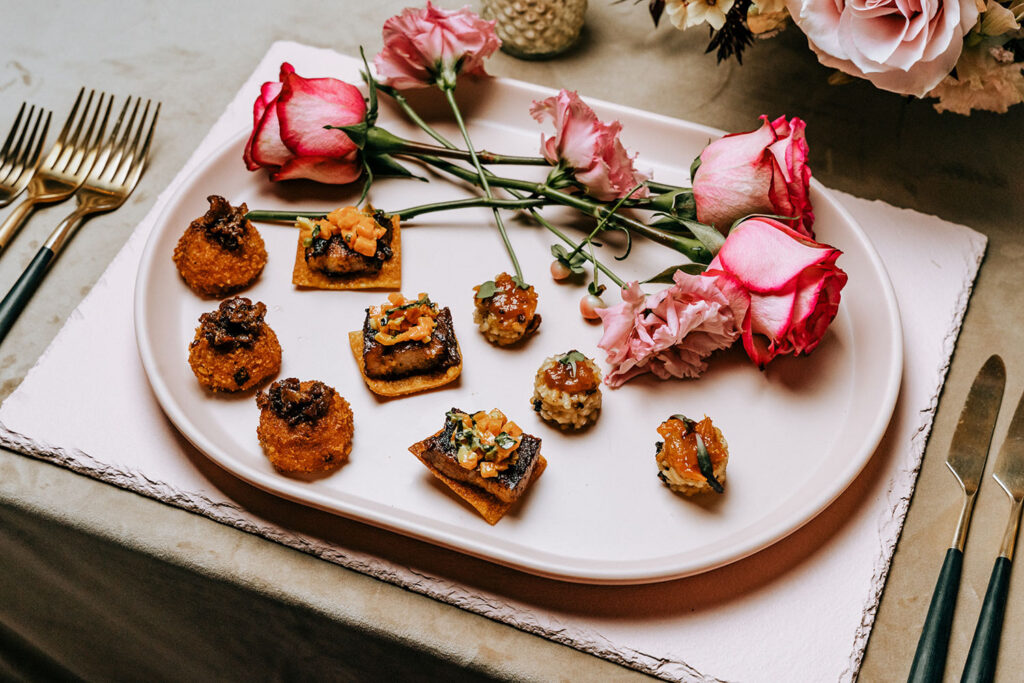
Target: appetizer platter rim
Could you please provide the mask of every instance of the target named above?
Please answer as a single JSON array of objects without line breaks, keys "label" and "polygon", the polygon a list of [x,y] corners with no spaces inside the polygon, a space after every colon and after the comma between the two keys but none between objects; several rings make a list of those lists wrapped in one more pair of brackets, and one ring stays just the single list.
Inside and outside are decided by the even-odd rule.
[{"label": "appetizer platter rim", "polygon": [[[752,542],[727,544],[725,549],[713,550],[696,560],[680,562],[680,553],[662,556],[657,566],[649,562],[594,560],[557,555],[512,544],[501,546],[468,542],[456,530],[417,522],[411,512],[404,517],[362,506],[357,495],[354,502],[324,496],[308,489],[300,492],[293,482],[279,474],[260,472],[238,462],[214,443],[179,410],[172,393],[157,368],[157,362],[143,323],[147,317],[145,306],[150,265],[158,258],[156,246],[168,224],[168,219],[202,170],[232,150],[239,149],[250,133],[249,128],[237,128],[193,167],[191,177],[182,181],[157,218],[144,246],[138,267],[133,307],[137,348],[152,391],[170,422],[197,450],[223,470],[264,491],[289,500],[434,545],[531,574],[555,580],[598,585],[630,585],[663,582],[704,573],[741,560],[771,546],[799,530],[835,502],[864,469],[884,437],[899,396],[903,366],[903,335],[898,306],[890,277],[870,239],[846,208],[817,179],[811,179],[811,189],[816,199],[828,202],[857,237],[884,293],[884,308],[891,338],[885,395],[864,440],[849,464],[813,504],[799,507],[757,534]],[[707,126],[593,98],[587,99],[600,108],[688,129],[701,134],[715,135],[721,133]],[[547,88],[512,79],[496,78],[497,83],[533,93],[554,92]]]}]

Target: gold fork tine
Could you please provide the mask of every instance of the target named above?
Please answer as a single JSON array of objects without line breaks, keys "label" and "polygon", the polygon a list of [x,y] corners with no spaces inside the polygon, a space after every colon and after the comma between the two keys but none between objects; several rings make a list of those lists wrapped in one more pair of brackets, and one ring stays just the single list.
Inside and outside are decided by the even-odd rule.
[{"label": "gold fork tine", "polygon": [[147,101],[139,118],[140,98],[136,98],[130,117],[121,133],[123,119],[133,98],[129,97],[125,104],[103,149],[84,182],[76,193],[77,208],[58,224],[22,275],[0,303],[0,342],[4,338],[44,277],[52,261],[70,239],[86,217],[94,213],[111,211],[121,206],[133,191],[146,164],[161,104],[157,103],[151,118],[149,114],[151,101]]},{"label": "gold fork tine", "polygon": [[108,98],[105,93],[81,88],[56,140],[43,162],[37,165],[34,174],[28,182],[28,194],[0,224],[0,252],[5,249],[18,230],[39,204],[59,202],[69,198],[82,183],[91,170],[100,151],[112,108],[113,98]]},{"label": "gold fork tine", "polygon": [[25,118],[25,108],[27,103],[23,103],[9,134],[0,152],[0,207],[5,206],[24,190],[37,166],[42,148],[50,123],[50,112],[32,105]]}]

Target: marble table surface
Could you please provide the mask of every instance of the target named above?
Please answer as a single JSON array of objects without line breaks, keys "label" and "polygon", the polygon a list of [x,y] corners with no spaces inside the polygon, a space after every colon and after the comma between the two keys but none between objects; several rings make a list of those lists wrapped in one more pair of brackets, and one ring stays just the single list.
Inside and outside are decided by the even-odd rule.
[{"label": "marble table surface", "polygon": [[[1016,220],[1024,213],[1024,159],[1013,154],[1024,122],[1024,106],[1005,114],[939,115],[929,103],[880,92],[861,82],[832,87],[798,31],[792,29],[747,51],[744,66],[716,64],[703,50],[706,34],[653,28],[642,4],[591,1],[582,42],[570,52],[551,61],[525,62],[500,53],[489,64],[489,71],[734,131],[753,128],[758,115],[796,114],[808,121],[814,175],[828,186],[965,224],[988,235],[989,247],[956,349],[917,486],[861,671],[861,681],[880,681],[905,677],[942,557],[959,511],[956,485],[942,464],[972,375],[991,353],[1001,353],[1007,366],[1006,404],[994,442],[1000,443],[1014,402],[1024,389],[1023,300],[1018,291],[1024,263],[1024,241]],[[633,679],[639,674],[196,516],[20,455],[0,450],[0,546],[48,565],[32,573],[30,561],[0,579],[0,645],[0,669],[39,678],[74,667],[74,650],[54,640],[82,625],[66,622],[56,607],[43,615],[21,596],[29,581],[35,592],[60,591],[51,564],[83,555],[96,558],[95,574],[70,569],[65,581],[124,582],[177,620],[198,618],[194,599],[175,603],[173,594],[199,595],[267,617],[268,632],[292,621],[350,634],[344,642],[311,635],[310,654],[356,675],[380,664],[374,655],[387,652],[395,672],[418,671],[453,677]],[[53,270],[0,349],[0,400],[13,391],[202,137],[271,43],[285,38],[354,54],[360,44],[377,50],[380,23],[407,3],[389,0],[372,3],[254,2],[42,2],[17,4],[0,24],[0,126],[24,99],[64,112],[82,85],[163,99],[161,126],[151,166],[126,207],[90,221]],[[993,553],[1001,537],[1007,505],[991,486],[979,499],[967,554],[946,679],[958,677],[988,579]],[[0,285],[12,283],[66,207],[42,208],[0,261]],[[1024,571],[1013,574],[1004,642],[1020,641],[1024,634]],[[1024,651],[1003,647],[1000,672],[1021,671]]]}]

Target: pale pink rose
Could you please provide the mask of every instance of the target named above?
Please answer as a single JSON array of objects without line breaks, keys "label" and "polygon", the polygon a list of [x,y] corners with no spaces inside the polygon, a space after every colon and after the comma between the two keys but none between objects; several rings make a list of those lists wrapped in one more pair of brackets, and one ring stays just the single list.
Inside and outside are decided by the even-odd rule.
[{"label": "pale pink rose", "polygon": [[721,249],[704,274],[705,278],[714,279],[721,288],[731,287],[748,297],[749,304],[739,323],[745,350],[750,358],[762,368],[779,354],[807,354],[817,347],[838,310],[841,290],[847,281],[847,274],[834,264],[842,252],[830,246],[818,243],[771,219],[751,217],[732,230]]},{"label": "pale pink rose", "polygon": [[362,170],[356,146],[342,130],[324,129],[324,125],[341,126],[359,123],[365,117],[366,107],[361,91],[354,86],[333,78],[307,79],[297,75],[291,64],[283,63],[280,70],[280,81],[263,83],[260,96],[255,100],[253,129],[242,156],[250,172],[264,167],[270,170],[272,181],[301,178],[334,184],[344,184],[357,180]]},{"label": "pale pink rose", "polygon": [[716,280],[677,271],[674,276],[675,284],[653,295],[645,296],[635,281],[622,290],[623,304],[598,310],[605,330],[598,346],[606,351],[610,369],[604,381],[612,387],[618,387],[633,377],[648,372],[662,379],[696,377],[706,369],[705,359],[715,350],[729,347],[739,336],[737,321],[743,317],[746,300],[742,293],[727,286],[724,290],[718,287]]},{"label": "pale pink rose", "polygon": [[[529,112],[541,124],[549,117],[553,120],[556,135],[549,137],[541,135],[541,153],[552,164],[562,164],[573,172],[573,177],[596,199],[606,201],[626,196],[634,187],[648,179],[648,175],[637,170],[634,165],[634,160],[627,152],[619,139],[621,125],[617,120],[607,124],[600,121],[594,112],[575,92],[562,89],[556,96],[534,102]],[[650,196],[645,186],[632,193],[632,197]]]},{"label": "pale pink rose", "polygon": [[494,29],[495,22],[483,20],[467,7],[450,11],[435,7],[428,1],[425,9],[408,8],[401,13],[386,20],[383,26],[383,48],[373,61],[379,78],[384,84],[400,89],[424,87],[436,84],[453,88],[458,74],[486,75],[482,62],[502,45]]},{"label": "pale pink rose", "polygon": [[693,177],[692,184],[698,221],[715,226],[725,234],[735,221],[751,214],[768,214],[791,217],[787,222],[793,229],[812,238],[814,216],[809,197],[810,169],[807,165],[808,147],[805,137],[805,122],[795,117],[788,121],[784,116],[770,122],[766,116],[761,116],[762,126],[754,131],[725,136],[709,144],[700,155],[700,164]]},{"label": "pale pink rose", "polygon": [[881,89],[922,97],[952,71],[962,50],[965,36],[975,24],[979,14],[976,0],[787,0],[787,6],[794,20],[808,38],[821,63],[857,77],[867,79]]}]

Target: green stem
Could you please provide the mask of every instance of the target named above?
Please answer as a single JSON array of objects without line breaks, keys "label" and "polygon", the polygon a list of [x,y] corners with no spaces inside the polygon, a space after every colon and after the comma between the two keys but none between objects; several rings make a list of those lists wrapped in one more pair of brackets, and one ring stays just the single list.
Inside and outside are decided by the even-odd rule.
[{"label": "green stem", "polygon": [[[458,127],[462,135],[472,162],[477,172],[477,179],[485,194],[488,199],[494,199],[487,177],[476,153],[462,117],[460,110],[454,96],[454,87],[441,87],[455,118]],[[522,274],[521,268],[510,241],[498,208],[492,208],[494,218],[507,252],[512,262],[516,277],[516,281],[519,286],[525,286],[525,281]]]},{"label": "green stem", "polygon": [[[469,199],[447,201],[415,206],[397,211],[387,212],[388,215],[398,215],[403,221],[421,215],[439,211],[479,207],[490,207],[511,210],[529,209],[551,203],[543,198],[491,199],[480,197],[467,198]],[[246,218],[251,221],[262,222],[277,222],[292,223],[299,218],[319,219],[326,216],[327,212],[322,211],[316,212],[254,210],[247,213]]]},{"label": "green stem", "polygon": [[659,193],[664,193],[673,192],[690,188],[661,183],[651,180],[647,180],[645,184],[652,192]]},{"label": "green stem", "polygon": [[[555,190],[541,183],[492,176],[490,182],[493,186],[515,189],[544,196],[561,204],[575,208],[586,214],[598,219],[610,214],[610,220],[655,242],[679,251],[696,263],[709,263],[712,255],[699,240],[665,232],[631,218],[610,212],[607,207],[587,199]],[[480,184],[475,173],[435,157],[424,156],[416,158],[432,166],[471,183]]]},{"label": "green stem", "polygon": [[[407,99],[398,92],[388,92],[407,116],[422,130],[440,144],[450,149],[455,149],[455,145],[437,131],[424,120],[418,114],[408,103]],[[546,219],[534,208],[529,209],[533,218],[541,225],[576,251],[580,247]],[[591,261],[595,268],[599,269],[621,288],[626,286],[626,283],[602,263],[592,253],[583,255]],[[516,199],[523,199],[523,195],[514,189],[506,188]]]}]

